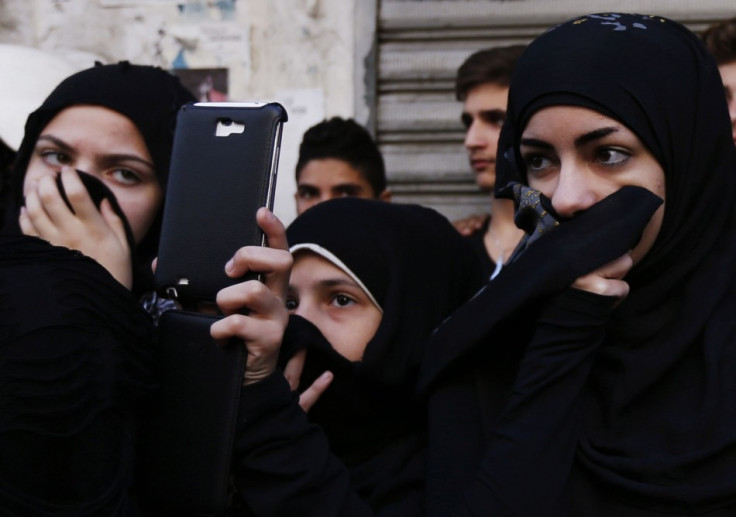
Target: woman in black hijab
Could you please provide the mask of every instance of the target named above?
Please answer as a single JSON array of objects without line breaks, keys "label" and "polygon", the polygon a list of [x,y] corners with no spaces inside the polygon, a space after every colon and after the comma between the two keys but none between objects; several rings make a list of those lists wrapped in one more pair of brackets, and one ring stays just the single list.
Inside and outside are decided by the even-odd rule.
[{"label": "woman in black hijab", "polygon": [[[37,218],[30,217],[31,209],[22,210],[29,196],[33,197],[35,212],[56,219],[47,197],[38,202],[39,195],[34,186],[41,176],[75,168],[98,178],[115,193],[123,213],[122,224],[129,224],[134,242],[132,271],[119,274],[101,258],[102,263],[138,297],[152,289],[151,262],[157,252],[163,201],[165,193],[176,117],[180,106],[196,98],[181,85],[178,79],[160,68],[121,62],[113,65],[98,65],[72,75],[60,83],[42,104],[27,120],[24,138],[19,148],[12,174],[5,181],[3,205],[4,233],[23,233],[42,237],[54,244],[72,247],[79,245],[80,251],[94,258],[104,255],[105,237],[111,230],[107,227],[95,234],[94,217],[79,215],[82,236],[71,238],[63,223],[55,221],[58,229],[42,219],[40,226]],[[124,134],[134,142],[116,154],[111,149],[106,157],[100,149],[94,149],[100,162],[93,162],[83,145],[84,139],[101,140],[103,131],[96,133],[91,123],[108,110],[122,117],[129,126]],[[96,108],[88,118],[75,117],[61,127],[70,114],[85,108]],[[61,175],[71,182],[66,188],[81,187],[74,177]],[[70,124],[77,127],[83,126],[78,133],[70,134],[68,128]],[[137,155],[130,150],[138,142],[143,146]],[[113,142],[120,143],[123,138],[112,135]],[[115,226],[106,221],[107,225],[96,221],[97,226]],[[81,199],[78,210],[84,207]]]},{"label": "woman in black hijab", "polygon": [[[34,159],[61,165],[76,165],[78,140],[61,138],[61,133],[46,131],[76,107],[102,107],[115,112],[112,121],[127,120],[143,141],[156,169],[156,182],[164,186],[178,105],[192,98],[171,75],[160,69],[123,63],[91,68],[64,80],[37,111],[30,115],[5,207],[5,229],[0,235],[0,439],[0,512],[4,515],[62,516],[130,516],[139,514],[134,477],[136,436],[143,402],[154,386],[154,329],[152,320],[129,290],[99,262],[79,252],[23,233],[19,224],[27,165]],[[84,211],[83,204],[104,199],[124,224],[132,214],[121,210],[111,189],[105,188],[105,179],[86,178],[91,193],[70,187],[83,185],[73,169],[66,166],[64,186],[76,215]],[[128,227],[124,238],[129,250],[136,249],[133,292],[147,289],[151,259],[154,255],[158,229],[154,221],[134,240]],[[102,155],[117,180],[131,179],[121,163],[131,159]],[[103,135],[90,134],[90,126],[72,126],[77,131],[85,132],[88,143]],[[52,177],[53,199],[61,200]],[[132,137],[125,133],[112,143]],[[158,205],[145,208],[157,214]],[[108,118],[87,120],[95,124]]]},{"label": "woman in black hijab", "polygon": [[[431,449],[428,491],[429,508],[437,515],[730,515],[736,512],[736,326],[736,268],[736,165],[727,110],[716,65],[697,37],[678,23],[660,17],[611,13],[578,17],[553,28],[533,42],[517,64],[510,88],[508,118],[501,135],[498,194],[517,200],[517,223],[531,235],[524,250],[504,272],[440,328],[429,343],[420,383],[429,400]],[[662,171],[664,186],[645,180]],[[585,190],[592,183],[606,188]]]},{"label": "woman in black hijab", "polygon": [[[457,307],[472,296],[483,280],[472,250],[445,218],[428,208],[353,198],[328,201],[309,209],[291,224],[286,232],[295,261],[286,302],[292,314],[282,349],[283,362],[295,351],[306,349],[306,360],[298,391],[303,391],[325,371],[332,372],[333,381],[305,417],[281,373],[244,388],[241,401],[239,438],[236,443],[236,478],[243,500],[255,515],[423,515],[426,441],[426,415],[414,392],[424,342],[433,329]],[[357,316],[355,310],[376,314],[371,331],[360,331],[367,316]],[[310,264],[313,259],[327,265],[330,273],[321,277]],[[351,349],[346,344],[360,334],[364,340]],[[324,434],[312,426],[318,423]]]}]

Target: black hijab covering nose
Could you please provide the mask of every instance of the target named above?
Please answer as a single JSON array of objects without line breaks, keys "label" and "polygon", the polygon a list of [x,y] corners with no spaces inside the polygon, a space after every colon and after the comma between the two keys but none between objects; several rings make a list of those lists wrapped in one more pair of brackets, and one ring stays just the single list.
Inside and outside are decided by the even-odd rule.
[{"label": "black hijab covering nose", "polygon": [[612,315],[588,385],[583,437],[578,448],[579,463],[596,484],[634,505],[662,511],[705,511],[731,504],[736,498],[736,295],[734,280],[736,268],[736,163],[728,113],[716,64],[696,35],[674,21],[657,16],[605,13],[578,17],[553,28],[533,42],[517,64],[510,88],[508,117],[500,139],[497,191],[500,196],[512,197],[514,184],[526,182],[524,165],[519,157],[519,139],[529,118],[537,111],[552,104],[588,107],[623,123],[640,138],[665,170],[666,182],[666,207],[661,231],[651,251],[626,277],[632,292]]},{"label": "black hijab covering nose", "polygon": [[465,242],[443,216],[431,209],[415,205],[406,205],[354,198],[347,198],[320,203],[297,218],[287,229],[288,242],[291,248],[308,243],[315,244],[329,251],[343,262],[365,285],[380,305],[383,315],[375,335],[367,345],[360,367],[376,382],[392,386],[406,385],[415,379],[425,340],[431,331],[458,306],[471,297],[480,285],[482,275]]},{"label": "black hijab covering nose", "polygon": [[[131,120],[141,133],[153,160],[158,180],[165,193],[168,177],[171,151],[177,114],[182,105],[195,99],[192,93],[183,87],[177,78],[160,68],[146,65],[137,65],[124,61],[116,64],[104,65],[100,64],[72,75],[60,83],[37,110],[27,118],[24,138],[18,151],[12,173],[3,187],[3,232],[16,234],[19,230],[17,219],[23,200],[23,183],[27,167],[37,140],[43,130],[54,117],[65,108],[77,105],[97,105],[117,111]],[[150,264],[157,251],[162,209],[152,224],[147,236],[137,245],[133,289],[136,295],[152,288]]]},{"label": "black hijab covering nose", "polygon": [[[667,291],[676,286],[675,277],[684,280],[718,240],[731,213],[729,200],[734,188],[734,145],[728,141],[723,127],[730,124],[724,96],[720,76],[712,58],[697,37],[682,25],[658,16],[607,13],[582,16],[551,29],[529,45],[514,73],[510,90],[507,121],[500,136],[497,190],[500,197],[512,197],[513,182],[526,182],[525,167],[519,156],[519,140],[528,120],[538,110],[551,105],[571,105],[589,108],[622,122],[640,138],[664,169],[666,178],[667,209],[657,242],[644,261],[627,279],[634,285],[645,283],[665,301],[668,296]],[[652,280],[664,269],[673,277]]]},{"label": "black hijab covering nose", "polygon": [[353,487],[375,509],[397,503],[397,494],[416,493],[416,499],[407,498],[402,504],[421,498],[426,474],[425,458],[426,420],[423,405],[415,396],[415,382],[426,339],[434,328],[477,290],[483,279],[481,266],[470,245],[441,214],[425,207],[346,197],[321,203],[301,214],[287,229],[287,238],[292,249],[313,245],[328,251],[348,269],[365,285],[383,310],[382,319],[374,336],[367,344],[362,361],[351,362],[339,355],[314,326],[297,316],[292,316],[284,341],[285,356],[295,347],[306,347],[308,351],[300,388],[305,389],[327,368],[334,373],[333,383],[309,412],[310,420],[322,426],[330,440],[330,449],[348,466]]}]

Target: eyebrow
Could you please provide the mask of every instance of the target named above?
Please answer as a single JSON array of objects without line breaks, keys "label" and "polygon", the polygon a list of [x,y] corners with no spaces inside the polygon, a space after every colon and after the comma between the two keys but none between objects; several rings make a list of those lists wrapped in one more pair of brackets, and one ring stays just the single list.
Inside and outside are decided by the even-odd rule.
[{"label": "eyebrow", "polygon": [[343,183],[332,186],[330,190],[334,192],[361,192],[365,190],[363,186],[357,183]]},{"label": "eyebrow", "polygon": [[63,141],[51,135],[40,135],[37,139],[37,141],[49,141],[54,144],[66,151],[73,151],[73,149],[70,145]]},{"label": "eyebrow", "polygon": [[[316,288],[319,291],[329,290],[337,288],[347,288],[356,289],[365,295],[370,301],[370,296],[366,294],[364,290],[356,283],[352,279],[332,278],[327,278],[319,281],[315,284],[313,284],[313,288]],[[289,284],[287,288],[287,295],[292,296],[300,296],[300,291],[294,284]]]},{"label": "eyebrow", "polygon": [[[155,167],[154,164],[134,154],[126,154],[108,154],[104,156],[104,161],[107,163],[116,163],[121,161],[132,160],[143,164],[155,171]],[[48,141],[59,147],[63,150],[69,152],[73,152],[74,148],[62,140],[52,135],[42,135],[38,137],[37,141]]]},{"label": "eyebrow", "polygon": [[574,144],[577,148],[585,145],[590,142],[595,140],[600,139],[620,130],[616,127],[603,127],[584,134],[579,137],[575,139]]},{"label": "eyebrow", "polygon": [[[575,147],[581,147],[591,142],[605,137],[620,130],[618,127],[602,127],[584,134],[576,138],[574,142]],[[520,144],[528,146],[546,149],[551,149],[554,147],[545,141],[534,138],[522,138]]]},{"label": "eyebrow", "polygon": [[[507,111],[503,109],[497,108],[492,109],[482,110],[477,112],[478,116],[488,118],[488,117],[501,118],[505,118],[507,115]],[[472,114],[467,111],[463,111],[460,116],[461,120],[472,119],[474,118]]]},{"label": "eyebrow", "polygon": [[503,109],[498,108],[494,108],[496,109],[482,110],[479,113],[484,116],[497,116],[504,117],[507,115],[507,111]]},{"label": "eyebrow", "polygon": [[356,283],[353,280],[349,279],[334,278],[334,279],[329,278],[318,281],[318,285],[325,287],[340,287],[345,286],[354,287],[362,291],[362,288]]}]

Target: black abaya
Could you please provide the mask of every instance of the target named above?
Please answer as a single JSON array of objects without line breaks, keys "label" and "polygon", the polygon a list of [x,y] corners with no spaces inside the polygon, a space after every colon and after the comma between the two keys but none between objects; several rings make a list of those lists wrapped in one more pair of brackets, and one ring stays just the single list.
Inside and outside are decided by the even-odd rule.
[{"label": "black abaya", "polygon": [[[438,514],[542,515],[730,515],[736,513],[736,326],[736,268],[736,162],[728,114],[717,67],[695,34],[675,22],[660,17],[610,13],[580,17],[553,28],[532,43],[517,64],[510,90],[508,117],[501,134],[497,188],[501,195],[514,196],[514,185],[525,184],[525,169],[519,153],[519,139],[530,116],[544,107],[556,105],[582,106],[619,120],[637,135],[666,172],[666,203],[662,227],[652,249],[625,277],[632,291],[619,306],[607,305],[605,298],[563,289],[577,277],[606,263],[601,238],[620,251],[606,256],[610,261],[628,249],[648,218],[645,198],[636,200],[624,189],[539,238],[485,290],[503,297],[501,285],[513,292],[503,322],[491,317],[477,325],[479,313],[492,314],[497,300],[491,295],[477,297],[440,328],[430,343],[422,383],[430,402],[430,472],[428,498]],[[524,359],[507,361],[514,372],[509,380],[494,374],[511,349]],[[616,198],[623,202],[616,208],[609,203]],[[453,410],[454,422],[442,410]]]},{"label": "black abaya", "polygon": [[0,512],[4,515],[65,516],[130,516],[138,513],[132,477],[136,426],[141,404],[153,385],[154,330],[150,319],[128,292],[98,263],[76,252],[54,246],[34,237],[0,235],[0,424]]},{"label": "black abaya", "polygon": [[[316,205],[297,218],[287,230],[288,241],[294,253],[315,252],[360,280],[384,312],[374,337],[368,343],[361,361],[351,362],[339,355],[315,327],[298,316],[292,316],[284,341],[284,360],[294,349],[307,348],[307,358],[299,389],[307,388],[318,375],[329,369],[335,375],[331,385],[309,412],[307,421],[283,392],[278,397],[274,380],[268,396],[281,401],[282,412],[254,399],[253,386],[245,387],[241,399],[241,424],[236,445],[237,476],[244,500],[256,515],[284,515],[298,513],[305,515],[423,515],[426,468],[426,414],[415,394],[415,384],[425,341],[434,328],[475,292],[482,282],[481,268],[469,244],[442,215],[425,207],[351,198],[334,200]],[[290,471],[294,481],[286,483]]]}]

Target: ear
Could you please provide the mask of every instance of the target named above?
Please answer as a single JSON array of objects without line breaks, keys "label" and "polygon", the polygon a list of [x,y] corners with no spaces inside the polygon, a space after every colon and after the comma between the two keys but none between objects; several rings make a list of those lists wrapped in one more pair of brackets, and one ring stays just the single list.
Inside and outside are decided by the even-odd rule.
[{"label": "ear", "polygon": [[378,199],[386,202],[390,202],[391,200],[392,194],[390,190],[386,189],[381,192],[377,198]]}]

